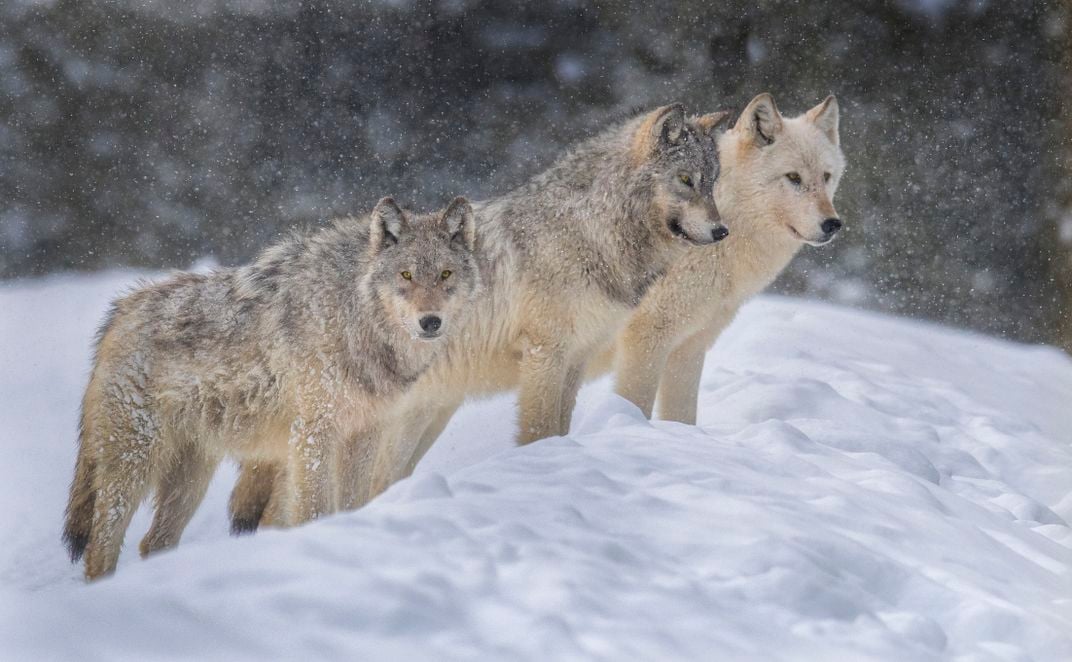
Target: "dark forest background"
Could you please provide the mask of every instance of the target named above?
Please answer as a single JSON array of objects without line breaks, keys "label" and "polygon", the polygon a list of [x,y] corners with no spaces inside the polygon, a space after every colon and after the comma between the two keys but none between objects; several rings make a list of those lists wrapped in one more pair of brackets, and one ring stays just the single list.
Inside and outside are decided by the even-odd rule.
[{"label": "dark forest background", "polygon": [[362,211],[388,193],[419,207],[439,206],[449,195],[494,196],[534,174],[564,148],[632,109],[680,100],[693,109],[740,108],[756,93],[771,90],[784,114],[798,114],[835,92],[842,106],[842,142],[850,164],[836,203],[850,230],[826,249],[805,249],[775,287],[779,290],[945,322],[1030,341],[1072,344],[1072,172],[1070,112],[1072,1],[907,0],[884,2],[736,2],[395,0],[390,2],[152,1],[6,1],[0,4],[0,278],[119,266],[183,267],[206,255],[228,264],[246,260],[288,227],[317,223],[334,214]]}]

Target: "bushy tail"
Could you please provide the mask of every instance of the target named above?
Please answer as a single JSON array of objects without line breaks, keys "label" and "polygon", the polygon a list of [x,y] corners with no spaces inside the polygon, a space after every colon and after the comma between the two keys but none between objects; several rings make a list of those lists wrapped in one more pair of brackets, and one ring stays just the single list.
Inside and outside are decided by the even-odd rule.
[{"label": "bushy tail", "polygon": [[83,556],[90,537],[96,498],[94,479],[96,468],[92,446],[88,439],[88,432],[84,423],[80,432],[79,448],[74,477],[71,484],[63,535],[63,540],[72,562],[76,562]]}]

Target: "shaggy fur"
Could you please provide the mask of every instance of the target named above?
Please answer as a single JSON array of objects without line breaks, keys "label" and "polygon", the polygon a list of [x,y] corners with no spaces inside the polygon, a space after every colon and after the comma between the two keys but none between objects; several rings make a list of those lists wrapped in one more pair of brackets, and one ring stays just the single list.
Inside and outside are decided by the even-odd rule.
[{"label": "shaggy fur", "polygon": [[[475,204],[480,232],[480,252],[487,291],[463,331],[450,339],[446,352],[401,399],[390,417],[381,418],[378,429],[366,432],[379,449],[372,464],[343,471],[354,492],[347,506],[358,506],[410,471],[412,463],[435,438],[464,397],[519,388],[519,444],[567,432],[576,395],[589,358],[614,337],[656,280],[686,253],[722,239],[727,234],[710,193],[718,172],[714,130],[724,112],[687,120],[682,106],[676,103],[625,121],[582,143],[524,186],[493,200]],[[255,510],[233,513],[235,522],[255,516]],[[243,495],[236,495],[234,503],[250,503]],[[242,479],[239,488],[257,482]]]},{"label": "shaggy fur", "polygon": [[[846,165],[839,145],[837,100],[832,96],[800,117],[782,118],[770,94],[761,94],[750,102],[733,128],[718,138],[722,171],[715,192],[716,202],[733,235],[726,242],[687,253],[651,288],[617,342],[616,390],[650,416],[657,396],[660,418],[695,424],[698,388],[705,354],[745,301],[769,285],[804,244],[821,245],[830,241],[842,225],[832,202]],[[609,355],[593,366],[597,372],[610,367]]]},{"label": "shaggy fur", "polygon": [[[282,510],[284,521],[305,521],[335,508],[334,456],[343,441],[365,427],[367,419],[410,387],[446,345],[442,338],[462,328],[481,290],[472,211],[465,199],[456,199],[443,213],[414,217],[385,197],[366,220],[346,219],[310,235],[297,235],[266,250],[254,264],[204,275],[184,273],[142,288],[116,301],[100,334],[93,371],[83,400],[79,452],[63,534],[73,561],[85,554],[85,574],[90,580],[114,570],[129,520],[151,487],[156,493],[154,521],[140,548],[143,554],[176,545],[222,456],[231,455],[253,465],[260,461],[286,467],[293,499]],[[429,316],[440,318],[430,332]]]}]

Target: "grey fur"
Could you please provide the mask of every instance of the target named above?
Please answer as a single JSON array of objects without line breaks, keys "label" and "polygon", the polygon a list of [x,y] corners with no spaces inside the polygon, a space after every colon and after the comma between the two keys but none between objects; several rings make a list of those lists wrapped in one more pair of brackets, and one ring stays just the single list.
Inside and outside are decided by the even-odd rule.
[{"label": "grey fur", "polygon": [[[157,488],[157,517],[142,546],[143,554],[176,544],[215,467],[224,455],[305,465],[306,485],[298,485],[300,520],[333,508],[328,472],[333,451],[354,427],[362,427],[365,411],[401,394],[427,367],[445,343],[422,340],[416,317],[432,311],[444,317],[444,332],[460,326],[482,286],[473,247],[471,207],[459,197],[444,214],[410,215],[385,198],[367,219],[346,218],[312,234],[296,234],[264,251],[252,265],[205,274],[179,273],[160,283],[147,285],[116,301],[98,342],[95,365],[83,403],[79,458],[63,535],[73,560],[86,551],[86,575],[91,578],[113,570],[129,518],[152,484]],[[391,219],[391,241],[379,237],[383,218]],[[207,475],[188,489],[182,477]]]},{"label": "grey fur", "polygon": [[[664,221],[677,213],[676,207],[699,202],[717,223],[718,215],[710,194],[717,175],[717,151],[713,138],[684,119],[684,111],[677,103],[669,107],[667,121],[659,126],[659,146],[639,166],[629,159],[637,133],[647,116],[636,117],[583,142],[523,186],[499,198],[479,205],[482,215],[496,217],[506,229],[523,261],[522,272],[552,266],[555,271],[569,269],[565,279],[571,287],[581,284],[601,289],[612,302],[633,306],[667,266],[656,246],[668,234],[666,224],[644,222],[649,218],[662,217]],[[696,190],[685,190],[675,180],[679,172],[701,173]],[[657,195],[665,192],[673,209],[658,209]]]},{"label": "grey fur", "polygon": [[[711,195],[718,167],[713,131],[723,114],[687,119],[681,106],[676,104],[619,123],[586,140],[524,185],[500,197],[474,205],[480,230],[479,251],[487,292],[477,304],[463,331],[449,339],[447,351],[403,398],[404,404],[379,425],[377,459],[344,473],[343,481],[357,485],[350,506],[360,505],[412,468],[411,458],[418,458],[446,423],[453,409],[468,395],[499,391],[520,386],[521,443],[566,431],[586,357],[611,339],[648,289],[673,262],[696,243],[715,241],[711,231],[722,227]],[[244,474],[232,503],[252,504],[246,512],[232,511],[233,521],[243,522],[255,517],[264,505],[239,493],[251,486],[264,490]],[[686,219],[694,236],[685,239],[671,230],[671,219]],[[688,173],[694,186],[686,186],[678,177]]]}]

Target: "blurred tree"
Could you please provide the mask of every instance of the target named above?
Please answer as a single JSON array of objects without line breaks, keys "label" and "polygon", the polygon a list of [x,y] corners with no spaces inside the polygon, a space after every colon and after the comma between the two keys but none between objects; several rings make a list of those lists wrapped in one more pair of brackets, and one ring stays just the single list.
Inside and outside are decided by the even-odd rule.
[{"label": "blurred tree", "polygon": [[1051,155],[1054,165],[1050,178],[1054,189],[1053,204],[1049,211],[1053,224],[1053,233],[1045,238],[1052,243],[1052,253],[1053,274],[1056,282],[1058,297],[1054,310],[1056,314],[1057,341],[1067,352],[1072,353],[1072,0],[1063,0],[1063,13],[1054,19],[1051,34],[1062,54],[1062,65],[1059,70],[1060,82],[1060,93],[1055,100],[1058,108],[1058,119],[1053,124],[1054,148]]},{"label": "blurred tree", "polygon": [[480,198],[516,185],[568,146],[633,108],[679,100],[698,110],[741,106],[759,91],[772,91],[786,114],[802,112],[831,92],[838,93],[849,169],[837,201],[849,228],[832,247],[803,251],[776,288],[946,322],[1032,341],[1051,339],[1068,314],[1055,314],[1059,282],[1043,257],[1053,254],[1054,187],[1068,181],[1051,176],[1052,127],[1059,118],[1060,45],[1067,39],[1066,1],[905,0],[818,3],[770,0],[730,1],[554,0],[538,3],[499,0],[305,1],[203,0],[192,4],[151,0],[0,2],[0,278],[113,265],[182,266],[209,254],[228,264],[243,260],[287,227],[366,208],[385,193],[427,208],[458,192]]}]

